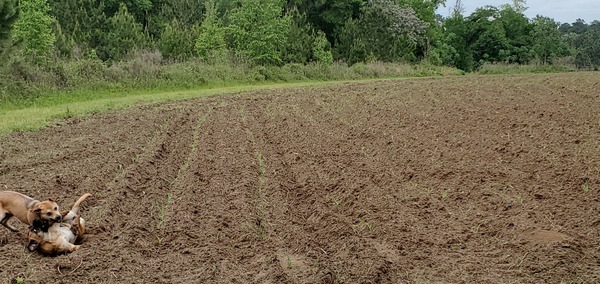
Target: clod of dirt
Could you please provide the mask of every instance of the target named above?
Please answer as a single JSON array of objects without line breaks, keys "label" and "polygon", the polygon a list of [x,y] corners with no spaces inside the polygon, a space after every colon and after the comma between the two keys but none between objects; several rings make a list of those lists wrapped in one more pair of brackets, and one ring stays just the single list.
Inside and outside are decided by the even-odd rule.
[{"label": "clod of dirt", "polygon": [[563,244],[574,239],[566,234],[555,231],[550,230],[536,229],[531,229],[522,233],[520,236],[521,239],[537,244],[550,245],[559,244]]}]

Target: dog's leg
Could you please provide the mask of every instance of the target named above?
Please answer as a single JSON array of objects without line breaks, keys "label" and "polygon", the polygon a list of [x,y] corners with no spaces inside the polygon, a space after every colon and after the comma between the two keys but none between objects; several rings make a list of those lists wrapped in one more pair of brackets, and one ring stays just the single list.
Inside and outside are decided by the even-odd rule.
[{"label": "dog's leg", "polygon": [[77,216],[76,222],[73,224],[76,225],[78,230],[76,235],[79,237],[81,237],[84,235],[85,231],[85,220],[79,216]]},{"label": "dog's leg", "polygon": [[69,242],[65,239],[61,239],[51,243],[47,243],[47,244],[51,244],[52,248],[52,253],[57,254],[63,254],[70,253],[74,252],[80,248],[80,245],[75,245]]},{"label": "dog's leg", "polygon": [[7,223],[12,216],[9,212],[3,209],[0,209],[0,224],[1,224],[5,227],[14,232],[18,232],[18,229],[11,225]]},{"label": "dog's leg", "polygon": [[70,253],[74,252],[80,248],[80,245],[72,245],[71,247],[66,250]]}]

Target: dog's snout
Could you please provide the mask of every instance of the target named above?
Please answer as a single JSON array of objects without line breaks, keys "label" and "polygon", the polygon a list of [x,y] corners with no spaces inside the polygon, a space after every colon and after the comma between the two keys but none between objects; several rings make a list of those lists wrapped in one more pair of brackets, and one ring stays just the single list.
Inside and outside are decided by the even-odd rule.
[{"label": "dog's snout", "polygon": [[51,220],[56,221],[57,221],[57,222],[61,220],[62,218],[62,217],[60,214],[56,216]]}]

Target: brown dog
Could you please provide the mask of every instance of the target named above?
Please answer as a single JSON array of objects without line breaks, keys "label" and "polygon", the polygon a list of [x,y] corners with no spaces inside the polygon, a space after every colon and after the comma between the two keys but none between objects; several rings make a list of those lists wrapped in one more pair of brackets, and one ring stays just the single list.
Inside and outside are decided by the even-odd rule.
[{"label": "brown dog", "polygon": [[30,225],[32,224],[33,220],[38,219],[50,225],[61,220],[62,216],[59,211],[58,205],[54,200],[50,199],[43,201],[36,200],[23,194],[11,191],[0,191],[0,224],[14,232],[18,231],[15,227],[7,223],[11,217],[15,217],[24,223]]},{"label": "brown dog", "polygon": [[63,213],[63,218],[61,222],[54,223],[48,227],[44,227],[42,223],[34,221],[30,229],[28,237],[29,241],[27,248],[31,251],[37,250],[43,254],[50,255],[54,255],[73,252],[79,249],[80,245],[75,245],[76,241],[80,239],[85,232],[85,220],[79,216],[80,204],[86,199],[92,195],[87,192],[77,200],[70,211]]}]

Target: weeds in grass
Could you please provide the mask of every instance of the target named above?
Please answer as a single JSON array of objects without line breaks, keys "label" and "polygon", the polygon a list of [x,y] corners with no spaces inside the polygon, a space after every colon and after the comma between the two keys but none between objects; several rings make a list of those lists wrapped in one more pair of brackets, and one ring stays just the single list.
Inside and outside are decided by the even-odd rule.
[{"label": "weeds in grass", "polygon": [[335,199],[334,198],[333,203],[335,206],[340,206],[342,202],[340,199]]},{"label": "weeds in grass", "polygon": [[288,269],[291,269],[292,267],[292,263],[291,258],[288,254],[287,259],[287,263]]},{"label": "weeds in grass", "polygon": [[73,117],[73,113],[70,110],[68,106],[67,105],[65,113],[63,114],[63,118],[71,118]]},{"label": "weeds in grass", "polygon": [[[8,68],[0,68],[0,77],[7,80],[0,80],[0,105],[9,104],[18,106],[31,105],[40,101],[52,103],[68,102],[94,99],[97,92],[113,92],[115,96],[137,90],[160,89],[175,89],[180,90],[201,87],[213,87],[263,83],[292,82],[312,80],[349,80],[373,78],[408,77],[458,75],[461,71],[449,67],[427,66],[416,66],[400,63],[375,62],[350,66],[341,62],[329,65],[317,64],[287,64],[283,66],[258,66],[242,63],[238,60],[229,60],[211,63],[198,60],[191,60],[183,62],[168,62],[161,59],[148,61],[146,53],[141,52],[133,55],[129,59],[108,65],[97,59],[90,59],[73,61],[69,60],[58,60],[52,64],[60,66],[58,74],[55,68],[36,68],[28,70],[25,74]],[[64,80],[70,83],[64,86],[56,83]],[[89,73],[89,66],[93,66],[93,74]],[[82,72],[83,67],[86,71]]]},{"label": "weeds in grass", "polygon": [[25,280],[24,276],[20,275],[15,278],[15,282],[18,284],[23,284]]}]

